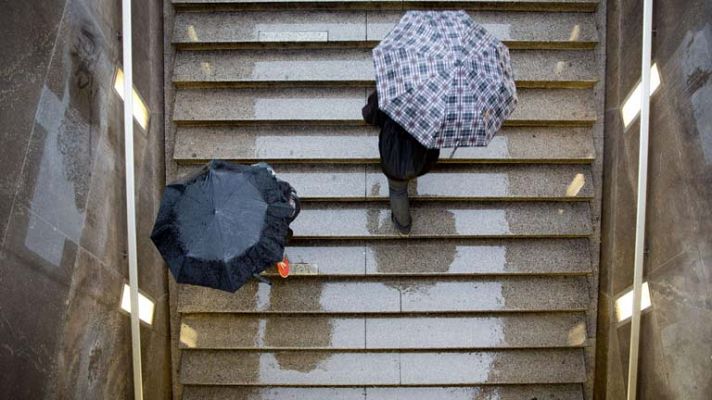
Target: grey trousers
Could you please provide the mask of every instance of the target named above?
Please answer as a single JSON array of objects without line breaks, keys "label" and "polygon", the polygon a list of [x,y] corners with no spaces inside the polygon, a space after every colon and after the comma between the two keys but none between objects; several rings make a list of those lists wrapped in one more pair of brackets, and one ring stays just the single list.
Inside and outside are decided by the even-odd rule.
[{"label": "grey trousers", "polygon": [[398,224],[405,226],[409,226],[412,222],[409,208],[408,189],[408,181],[398,181],[388,178],[389,188],[389,195],[391,210]]}]

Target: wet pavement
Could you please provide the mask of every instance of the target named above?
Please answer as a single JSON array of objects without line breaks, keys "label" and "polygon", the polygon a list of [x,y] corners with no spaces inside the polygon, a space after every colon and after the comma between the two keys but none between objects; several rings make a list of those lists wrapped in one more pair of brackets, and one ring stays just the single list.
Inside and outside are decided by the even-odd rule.
[{"label": "wet pavement", "polygon": [[436,317],[422,316],[399,316],[395,317],[379,316],[295,316],[281,315],[267,316],[224,314],[217,316],[209,316],[201,314],[188,315],[181,320],[180,346],[184,348],[219,349],[311,349],[338,350],[395,349],[524,348],[541,348],[583,346],[585,339],[585,321],[582,313],[532,313],[505,315],[499,314],[468,316],[445,315]]},{"label": "wet pavement", "polygon": [[[192,350],[184,353],[181,380],[187,384],[240,384],[341,386],[350,385],[375,385],[484,384],[506,384],[528,382],[551,383],[584,381],[585,377],[582,353],[577,349],[548,350],[459,352],[416,352],[330,353],[305,351],[295,352],[260,352]],[[459,365],[456,370],[451,365]]]},{"label": "wet pavement", "polygon": [[249,313],[261,312],[320,313],[375,313],[384,314],[406,312],[478,312],[501,311],[581,311],[587,308],[588,300],[580,295],[588,289],[585,277],[526,276],[520,277],[507,276],[503,277],[463,278],[422,278],[358,279],[325,280],[317,277],[310,279],[273,280],[272,286],[250,283],[233,294],[191,286],[184,286],[180,288],[179,311],[186,313],[207,312],[226,312]]}]

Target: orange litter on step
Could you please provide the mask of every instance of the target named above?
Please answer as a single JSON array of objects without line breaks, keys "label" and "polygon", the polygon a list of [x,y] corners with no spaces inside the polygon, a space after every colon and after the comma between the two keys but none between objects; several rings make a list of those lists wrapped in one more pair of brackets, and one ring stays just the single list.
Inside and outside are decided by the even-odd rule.
[{"label": "orange litter on step", "polygon": [[284,259],[276,264],[277,266],[278,271],[279,275],[283,278],[287,278],[289,276],[290,268],[289,261],[287,257],[284,257]]}]

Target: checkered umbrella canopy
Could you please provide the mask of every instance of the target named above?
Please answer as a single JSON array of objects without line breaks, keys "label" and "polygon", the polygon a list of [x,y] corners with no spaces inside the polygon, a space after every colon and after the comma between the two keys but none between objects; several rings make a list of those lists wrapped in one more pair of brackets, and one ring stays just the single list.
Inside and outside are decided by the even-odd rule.
[{"label": "checkered umbrella canopy", "polygon": [[486,146],[502,125],[503,121],[511,115],[517,103],[516,89],[507,47],[480,25],[475,23],[465,11],[408,11],[399,23],[373,51],[379,104],[379,108],[397,122],[427,148]]}]

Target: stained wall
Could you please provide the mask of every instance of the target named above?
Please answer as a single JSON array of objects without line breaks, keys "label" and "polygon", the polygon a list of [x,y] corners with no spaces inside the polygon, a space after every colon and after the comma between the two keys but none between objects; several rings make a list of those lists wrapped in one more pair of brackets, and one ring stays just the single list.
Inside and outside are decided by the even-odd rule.
[{"label": "stained wall", "polygon": [[[0,397],[16,399],[109,399],[132,398],[130,320],[119,308],[122,287],[128,280],[125,210],[122,101],[113,88],[114,72],[121,63],[121,0],[29,0],[6,2],[0,17],[0,224]],[[145,393],[148,399],[170,398],[170,359],[166,274],[160,258],[148,239],[164,179],[163,142],[162,1],[133,1],[134,70],[135,86],[151,110],[150,123],[146,130],[135,124],[136,183],[137,191],[140,288],[157,303],[153,325],[141,327]]]},{"label": "stained wall", "polygon": [[[652,305],[642,316],[638,391],[640,399],[712,399],[712,21],[712,2],[705,0],[654,1],[652,56],[660,71],[661,85],[651,99],[648,199],[644,280],[649,283]],[[597,345],[596,398],[625,399],[628,362],[630,322],[619,323],[613,310],[616,298],[631,288],[633,275],[639,126],[639,118],[625,128],[620,108],[640,78],[642,1],[634,0],[608,0],[607,77],[601,267],[599,302],[599,324]]]}]

